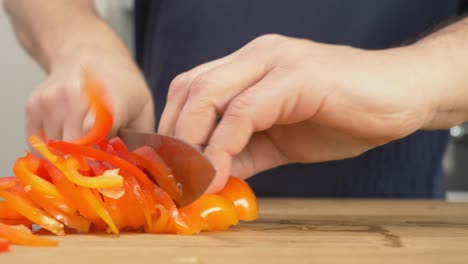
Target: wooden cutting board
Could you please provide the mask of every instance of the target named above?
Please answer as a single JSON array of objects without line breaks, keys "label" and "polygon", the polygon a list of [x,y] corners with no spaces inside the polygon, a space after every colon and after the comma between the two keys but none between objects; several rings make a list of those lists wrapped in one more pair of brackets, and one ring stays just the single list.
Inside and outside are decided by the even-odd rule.
[{"label": "wooden cutting board", "polygon": [[259,219],[252,223],[244,223],[225,232],[209,233],[193,236],[128,234],[118,237],[110,236],[78,235],[58,238],[61,245],[57,248],[45,248],[13,247],[10,253],[0,255],[0,263],[24,264],[39,263],[81,264],[104,263],[234,263],[238,264],[257,263],[399,263],[468,263],[468,203],[449,203],[441,201],[375,200],[268,199],[262,199],[260,203],[261,214]]}]

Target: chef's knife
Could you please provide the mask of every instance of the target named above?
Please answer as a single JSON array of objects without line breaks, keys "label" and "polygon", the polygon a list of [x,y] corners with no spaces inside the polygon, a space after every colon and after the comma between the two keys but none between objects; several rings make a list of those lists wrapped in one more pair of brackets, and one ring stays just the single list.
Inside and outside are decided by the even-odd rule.
[{"label": "chef's knife", "polygon": [[179,139],[172,137],[153,133],[149,133],[126,129],[119,130],[119,136],[126,144],[130,150],[145,146],[152,147],[161,157],[171,169],[176,180],[181,183],[182,196],[176,202],[180,208],[191,203],[201,196],[207,189],[213,180],[215,175],[215,171],[214,167],[208,158],[199,150],[193,146]]}]

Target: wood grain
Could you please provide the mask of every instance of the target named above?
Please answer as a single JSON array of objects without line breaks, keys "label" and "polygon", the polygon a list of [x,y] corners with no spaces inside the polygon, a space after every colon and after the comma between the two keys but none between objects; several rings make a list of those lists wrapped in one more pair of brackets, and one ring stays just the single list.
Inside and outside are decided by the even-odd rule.
[{"label": "wood grain", "polygon": [[393,200],[332,200],[310,199],[261,199],[260,204],[261,216],[256,222],[244,223],[225,232],[209,233],[193,236],[129,234],[118,236],[73,235],[57,238],[60,242],[59,248],[45,248],[13,247],[11,253],[0,255],[0,263],[28,264],[33,263],[87,264],[92,263],[238,263],[242,264],[253,263],[414,263],[468,263],[468,203],[450,203],[441,201]]}]

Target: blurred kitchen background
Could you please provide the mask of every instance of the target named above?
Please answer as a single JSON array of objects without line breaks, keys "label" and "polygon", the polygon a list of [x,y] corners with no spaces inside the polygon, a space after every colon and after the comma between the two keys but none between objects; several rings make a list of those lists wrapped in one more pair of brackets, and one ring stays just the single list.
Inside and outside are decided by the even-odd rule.
[{"label": "blurred kitchen background", "polygon": [[[44,74],[41,70],[23,51],[16,40],[7,17],[1,7],[0,16],[0,81],[2,88],[2,93],[0,97],[0,122],[2,122],[2,132],[0,138],[0,177],[12,175],[12,166],[17,158],[23,154],[26,149],[25,135],[23,130],[24,122],[24,107],[29,94],[44,78]],[[448,199],[452,201],[468,201],[468,124],[455,127],[451,129],[452,138],[444,159],[444,167],[447,177]],[[133,49],[133,41],[132,37],[133,25],[132,14],[133,0],[95,0],[99,12],[120,35],[132,51]]]}]

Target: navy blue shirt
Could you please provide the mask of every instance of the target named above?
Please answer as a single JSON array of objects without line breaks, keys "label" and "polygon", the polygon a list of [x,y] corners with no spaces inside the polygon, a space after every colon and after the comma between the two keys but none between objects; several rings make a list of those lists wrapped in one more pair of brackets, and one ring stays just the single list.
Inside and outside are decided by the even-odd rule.
[{"label": "navy blue shirt", "polygon": [[[275,33],[327,43],[342,44],[368,49],[383,49],[415,40],[435,27],[457,16],[461,5],[456,0],[357,0],[353,1],[325,0],[321,1],[305,0],[209,0],[196,1],[176,0],[136,0],[135,5],[136,57],[152,90],[155,101],[156,115],[159,120],[164,107],[169,84],[175,76],[198,65],[229,54],[259,36],[268,33]],[[248,181],[258,196],[331,197],[366,197],[443,198],[445,191],[441,162],[448,138],[447,131],[419,131],[409,136],[371,150],[355,158],[324,163],[287,165],[260,173]]]}]

